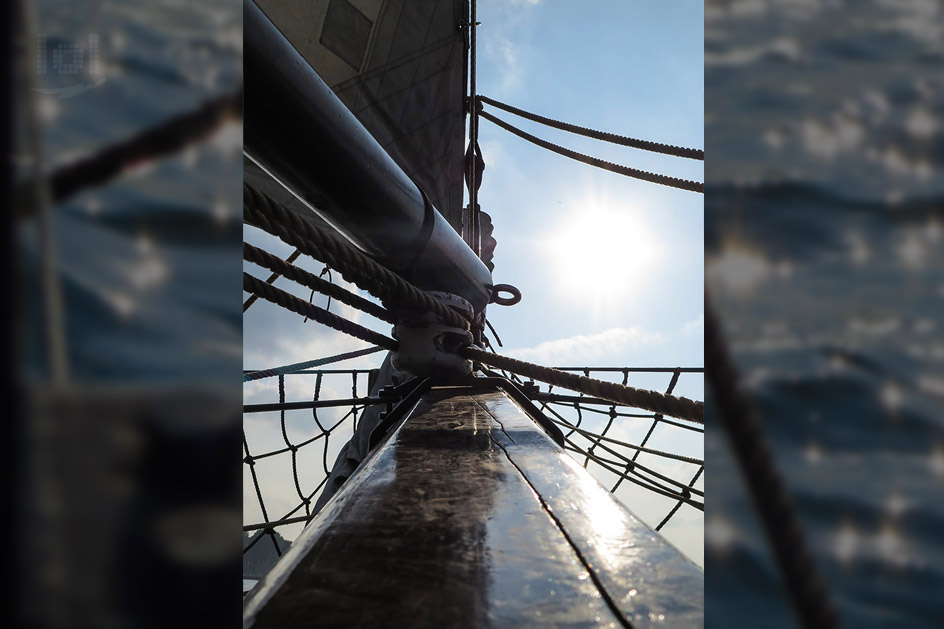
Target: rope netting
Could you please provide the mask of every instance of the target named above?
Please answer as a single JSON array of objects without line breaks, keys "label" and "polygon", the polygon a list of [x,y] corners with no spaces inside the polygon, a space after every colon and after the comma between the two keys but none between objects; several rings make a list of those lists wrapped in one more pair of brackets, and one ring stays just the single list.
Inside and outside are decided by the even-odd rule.
[{"label": "rope netting", "polygon": [[[373,402],[367,396],[369,370],[359,369],[317,370],[303,369],[290,374],[278,373],[271,380],[278,402],[246,408],[244,419],[244,486],[249,494],[244,498],[244,531],[251,533],[243,553],[250,550],[265,537],[269,537],[278,557],[282,552],[275,534],[278,528],[285,539],[292,539],[312,516],[312,508],[326,482],[339,451],[355,432],[361,412]],[[295,408],[287,399],[287,389],[296,405],[302,390],[308,391],[303,400],[309,408]]]},{"label": "rope netting", "polygon": [[[245,502],[245,531],[251,533],[243,550],[247,552],[267,536],[278,556],[282,552],[275,534],[290,542],[313,516],[312,507],[327,481],[339,450],[354,435],[361,412],[369,405],[384,403],[367,395],[371,369],[302,369],[289,373],[275,373],[269,380],[268,392],[275,398],[272,403],[247,405],[244,424]],[[645,522],[660,531],[681,511],[688,519],[700,519],[704,507],[702,426],[697,423],[671,420],[659,414],[582,395],[561,395],[552,386],[523,388],[539,408],[565,432],[565,450]],[[593,375],[623,383],[637,379],[648,384],[662,381],[665,392],[670,394],[682,379],[690,390],[700,390],[703,368],[647,368],[565,367],[560,370]]]},{"label": "rope netting", "polygon": [[[679,421],[634,407],[614,404],[591,396],[562,394],[551,384],[547,389],[531,395],[539,407],[564,433],[566,450],[637,515],[657,530],[662,530],[684,505],[690,515],[700,518],[704,508],[703,475],[703,426],[695,422]],[[559,371],[579,372],[588,377],[592,375],[624,385],[636,380],[653,387],[660,381],[666,394],[672,394],[681,380],[688,389],[699,390],[702,382],[704,368],[638,368],[564,367]]]}]

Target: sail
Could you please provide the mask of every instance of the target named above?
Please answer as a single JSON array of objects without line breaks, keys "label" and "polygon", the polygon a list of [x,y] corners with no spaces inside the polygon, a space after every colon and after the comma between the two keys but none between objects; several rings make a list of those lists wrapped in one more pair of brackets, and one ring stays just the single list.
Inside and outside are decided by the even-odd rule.
[{"label": "sail", "polygon": [[454,229],[461,232],[463,192],[464,98],[466,91],[466,30],[462,26],[468,17],[469,0],[256,0],[263,11],[398,164],[425,193]]}]

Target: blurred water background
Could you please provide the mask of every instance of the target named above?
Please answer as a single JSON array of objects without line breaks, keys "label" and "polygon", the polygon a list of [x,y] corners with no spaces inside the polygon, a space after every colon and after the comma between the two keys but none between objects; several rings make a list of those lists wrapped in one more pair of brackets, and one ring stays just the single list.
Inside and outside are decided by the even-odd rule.
[{"label": "blurred water background", "polygon": [[[763,424],[835,606],[846,626],[940,626],[944,619],[944,544],[944,320],[944,123],[944,3],[936,0],[738,0],[706,2],[706,285],[719,314],[743,382]],[[796,622],[713,409],[707,396],[706,626],[796,627]]]},{"label": "blurred water background", "polygon": [[[13,361],[19,421],[9,424],[14,447],[18,556],[8,569],[15,579],[15,619],[31,626],[235,626],[240,616],[240,544],[241,300],[240,271],[242,148],[241,106],[197,141],[156,159],[134,159],[118,176],[49,204],[50,189],[34,186],[37,172],[45,176],[240,88],[242,69],[242,8],[235,0],[121,2],[109,0],[18,0],[7,5],[15,67],[11,98],[15,116],[14,177],[18,191],[12,228]],[[55,270],[51,281],[43,272],[44,260]]]}]

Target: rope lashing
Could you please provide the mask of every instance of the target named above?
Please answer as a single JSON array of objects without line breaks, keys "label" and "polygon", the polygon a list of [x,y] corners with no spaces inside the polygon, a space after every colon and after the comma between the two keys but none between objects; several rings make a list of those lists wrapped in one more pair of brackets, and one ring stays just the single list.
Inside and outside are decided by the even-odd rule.
[{"label": "rope lashing", "polygon": [[788,594],[804,627],[839,627],[839,620],[807,545],[790,496],[773,463],[772,452],[751,406],[739,386],[739,376],[727,350],[719,322],[706,292],[705,299],[706,332],[705,337],[706,370],[711,389],[716,397],[717,416],[727,436],[778,566],[782,574]]},{"label": "rope lashing", "polygon": [[691,181],[648,172],[616,164],[597,158],[585,155],[538,138],[519,129],[482,110],[479,115],[508,131],[541,147],[578,161],[615,173],[679,189],[700,193],[704,193],[704,184],[699,182]]},{"label": "rope lashing", "polygon": [[296,313],[310,318],[329,327],[391,351],[395,351],[398,346],[396,340],[354,323],[298,298],[244,272],[243,277],[243,286],[244,290],[270,302]]},{"label": "rope lashing", "polygon": [[287,365],[279,367],[255,371],[243,375],[243,382],[253,381],[279,375],[292,374],[307,369],[321,366],[372,354],[385,349],[381,347],[372,347],[359,350],[294,364]]},{"label": "rope lashing", "polygon": [[703,423],[704,404],[687,398],[668,395],[657,392],[640,389],[570,373],[562,372],[555,369],[487,352],[471,346],[460,348],[459,354],[469,359],[568,389],[579,391],[588,395],[631,406],[698,423]]},{"label": "rope lashing", "polygon": [[285,242],[339,271],[343,277],[388,304],[393,304],[423,312],[432,312],[449,326],[470,330],[470,322],[455,311],[441,304],[421,290],[359,251],[352,245],[347,244],[319,229],[244,182],[244,217],[245,221],[278,237]]},{"label": "rope lashing", "polygon": [[264,267],[278,274],[366,313],[391,324],[396,322],[395,316],[384,308],[360,296],[350,292],[305,270],[288,263],[280,258],[250,244],[244,242],[244,259]]},{"label": "rope lashing", "polygon": [[704,151],[699,149],[686,148],[627,137],[612,133],[599,131],[567,123],[535,114],[495,100],[485,96],[478,96],[478,100],[513,114],[557,129],[600,140],[624,146],[675,156],[704,161]]}]

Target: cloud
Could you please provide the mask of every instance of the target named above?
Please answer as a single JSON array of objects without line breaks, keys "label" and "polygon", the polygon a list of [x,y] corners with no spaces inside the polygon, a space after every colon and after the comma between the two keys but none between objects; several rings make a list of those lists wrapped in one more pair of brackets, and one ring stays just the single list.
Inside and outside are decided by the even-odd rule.
[{"label": "cloud", "polygon": [[497,37],[486,42],[485,51],[488,58],[495,63],[492,65],[500,70],[500,89],[504,91],[519,86],[521,81],[522,71],[517,48],[510,39]]},{"label": "cloud", "polygon": [[659,346],[682,338],[703,335],[704,319],[702,314],[696,320],[686,323],[676,331],[669,333],[648,331],[638,326],[613,328],[592,335],[580,335],[541,343],[535,347],[512,349],[507,350],[507,354],[516,358],[544,365],[589,364],[601,361],[610,361],[612,357],[628,351]]}]

